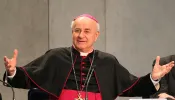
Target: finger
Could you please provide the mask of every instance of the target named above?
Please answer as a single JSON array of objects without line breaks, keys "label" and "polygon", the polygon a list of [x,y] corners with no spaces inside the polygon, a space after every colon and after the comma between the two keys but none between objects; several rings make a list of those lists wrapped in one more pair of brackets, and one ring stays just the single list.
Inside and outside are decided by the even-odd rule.
[{"label": "finger", "polygon": [[170,64],[174,66],[174,61],[171,61]]},{"label": "finger", "polygon": [[174,66],[174,61],[171,62],[165,65],[169,68],[175,67]]},{"label": "finger", "polygon": [[5,63],[9,63],[9,59],[5,56],[4,57],[4,61]]},{"label": "finger", "polygon": [[169,95],[168,94],[168,98],[170,98],[174,100],[175,98],[173,96]]},{"label": "finger", "polygon": [[175,64],[170,64],[169,68],[170,67],[173,68]]},{"label": "finger", "polygon": [[160,56],[158,56],[156,57],[156,61],[155,65],[159,65],[160,60]]},{"label": "finger", "polygon": [[164,69],[166,75],[168,73],[169,73],[172,68],[174,65],[174,64],[169,63],[161,67],[164,67],[165,71]]},{"label": "finger", "polygon": [[160,93],[159,98],[170,98],[174,100],[175,98],[172,96],[165,93],[162,94],[161,95]]},{"label": "finger", "polygon": [[174,66],[175,65],[170,63],[167,67],[168,70],[170,71]]},{"label": "finger", "polygon": [[5,55],[4,60],[4,64],[7,69],[9,66],[10,61]]},{"label": "finger", "polygon": [[173,67],[167,67],[165,73],[165,74],[169,73],[172,68]]},{"label": "finger", "polygon": [[165,65],[165,66],[172,67],[174,66],[174,61],[172,61],[166,64]]},{"label": "finger", "polygon": [[13,58],[16,59],[18,55],[18,50],[16,49],[15,48]]}]

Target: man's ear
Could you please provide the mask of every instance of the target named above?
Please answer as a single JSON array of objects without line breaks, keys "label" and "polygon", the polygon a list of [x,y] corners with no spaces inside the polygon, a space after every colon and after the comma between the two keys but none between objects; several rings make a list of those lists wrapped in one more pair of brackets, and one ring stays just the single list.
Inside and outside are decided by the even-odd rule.
[{"label": "man's ear", "polygon": [[100,34],[99,30],[98,32],[97,30],[95,40],[96,41]]}]

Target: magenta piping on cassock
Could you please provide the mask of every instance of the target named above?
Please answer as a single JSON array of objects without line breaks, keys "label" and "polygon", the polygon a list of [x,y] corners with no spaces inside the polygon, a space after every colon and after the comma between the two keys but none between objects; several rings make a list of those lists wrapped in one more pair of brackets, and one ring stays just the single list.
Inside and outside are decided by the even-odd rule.
[{"label": "magenta piping on cassock", "polygon": [[[66,76],[66,81],[65,82],[62,89],[63,90],[69,77],[72,70],[75,64],[77,58],[77,54],[76,57],[70,70],[67,77]],[[61,96],[62,91],[60,94]],[[58,100],[59,100],[59,99],[58,98]]]},{"label": "magenta piping on cassock", "polygon": [[95,70],[94,69],[94,73],[98,87],[99,91],[101,95],[101,99],[102,97],[101,90],[98,80]]},{"label": "magenta piping on cassock", "polygon": [[123,91],[121,92],[123,93],[118,94],[116,98],[121,95],[125,92],[129,90],[134,86],[135,86],[140,79],[139,77],[136,81],[137,82],[134,82],[131,86],[127,88]]},{"label": "magenta piping on cassock", "polygon": [[24,71],[27,76],[37,87],[45,92],[46,92],[51,95],[57,98],[59,97],[54,94],[49,92],[38,85],[28,74],[26,70],[22,67],[20,67],[23,71],[24,69]]}]

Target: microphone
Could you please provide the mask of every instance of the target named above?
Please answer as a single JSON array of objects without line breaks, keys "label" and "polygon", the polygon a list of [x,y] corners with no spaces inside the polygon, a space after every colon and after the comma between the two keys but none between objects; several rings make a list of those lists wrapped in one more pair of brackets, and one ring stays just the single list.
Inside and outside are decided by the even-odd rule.
[{"label": "microphone", "polygon": [[96,65],[92,66],[92,69],[89,75],[86,86],[85,95],[85,100],[88,100],[88,94],[87,90],[89,83],[89,82],[94,71]]},{"label": "microphone", "polygon": [[[10,86],[11,90],[12,90],[13,96],[12,100],[15,100],[15,93],[13,87],[8,83],[4,81],[0,80],[0,83],[1,81],[4,85],[9,86]],[[2,97],[0,93],[0,100],[2,100]]]}]

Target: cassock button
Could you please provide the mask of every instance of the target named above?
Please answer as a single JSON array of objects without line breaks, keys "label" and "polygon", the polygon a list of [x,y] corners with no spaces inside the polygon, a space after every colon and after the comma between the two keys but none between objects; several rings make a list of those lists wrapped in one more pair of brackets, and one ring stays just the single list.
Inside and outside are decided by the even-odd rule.
[{"label": "cassock button", "polygon": [[82,73],[82,75],[87,75],[84,73]]},{"label": "cassock button", "polygon": [[86,80],[84,77],[83,80]]},{"label": "cassock button", "polygon": [[82,89],[83,88],[86,86],[82,85]]},{"label": "cassock button", "polygon": [[82,64],[85,64],[85,62],[82,62]]},{"label": "cassock button", "polygon": [[86,57],[87,56],[82,56],[82,59],[85,59]]}]

